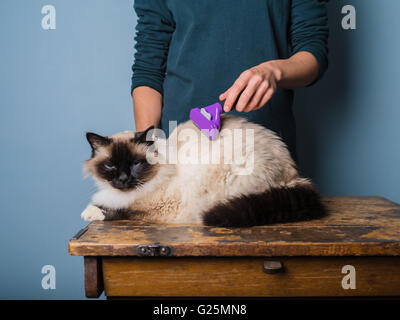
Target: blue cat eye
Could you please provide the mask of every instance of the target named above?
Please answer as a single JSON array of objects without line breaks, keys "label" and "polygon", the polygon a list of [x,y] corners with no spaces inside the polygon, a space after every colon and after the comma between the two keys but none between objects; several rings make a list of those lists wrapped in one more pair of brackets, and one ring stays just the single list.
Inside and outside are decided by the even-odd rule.
[{"label": "blue cat eye", "polygon": [[142,161],[141,160],[137,160],[133,162],[132,166],[134,167],[142,163]]},{"label": "blue cat eye", "polygon": [[107,170],[114,170],[116,167],[113,165],[105,163],[104,166]]}]

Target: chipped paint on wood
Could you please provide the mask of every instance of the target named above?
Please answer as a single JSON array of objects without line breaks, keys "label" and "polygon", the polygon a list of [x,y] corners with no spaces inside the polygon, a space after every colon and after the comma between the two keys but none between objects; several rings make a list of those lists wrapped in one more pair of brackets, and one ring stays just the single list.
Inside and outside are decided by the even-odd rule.
[{"label": "chipped paint on wood", "polygon": [[219,228],[196,225],[153,223],[132,220],[128,221],[116,221],[94,222],[89,225],[86,232],[78,238],[71,239],[69,246],[70,254],[84,256],[137,256],[136,248],[140,245],[151,245],[156,243],[173,248],[173,256],[310,256],[383,255],[400,256],[400,206],[381,197],[325,197],[324,201],[329,209],[330,214],[322,219],[304,222],[280,224],[247,228]]}]

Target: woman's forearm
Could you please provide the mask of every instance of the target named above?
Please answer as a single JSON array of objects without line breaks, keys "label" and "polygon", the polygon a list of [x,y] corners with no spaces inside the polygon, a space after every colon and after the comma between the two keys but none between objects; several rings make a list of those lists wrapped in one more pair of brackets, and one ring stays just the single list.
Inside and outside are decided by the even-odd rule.
[{"label": "woman's forearm", "polygon": [[289,89],[293,89],[297,88],[304,87],[312,83],[317,79],[318,75],[318,64],[317,60],[311,53],[304,51],[295,54],[288,59],[276,60],[270,61],[269,63],[276,66],[281,72],[281,78],[277,82],[278,87]]},{"label": "woman's forearm", "polygon": [[160,121],[161,117],[162,103],[162,95],[156,90],[152,88],[145,86],[139,86],[134,89],[132,93],[133,102],[134,108],[134,114],[136,129],[136,131],[143,131],[152,125],[158,128]]}]

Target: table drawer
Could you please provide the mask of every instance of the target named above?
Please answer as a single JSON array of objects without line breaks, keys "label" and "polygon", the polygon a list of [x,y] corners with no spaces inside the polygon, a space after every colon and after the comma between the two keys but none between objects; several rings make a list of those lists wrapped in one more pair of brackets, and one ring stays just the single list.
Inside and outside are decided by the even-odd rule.
[{"label": "table drawer", "polygon": [[[210,257],[188,258],[163,258],[103,257],[102,261],[105,293],[108,297],[123,296],[182,296],[203,297],[207,296],[252,297],[285,297],[308,296],[400,296],[400,257],[299,257],[253,258],[249,257],[235,258],[216,258]],[[263,269],[264,261],[280,261],[284,268],[273,274],[267,274]],[[342,273],[343,266],[354,266],[354,276],[347,271]],[[354,288],[343,289],[342,281],[347,286],[351,284]]]}]

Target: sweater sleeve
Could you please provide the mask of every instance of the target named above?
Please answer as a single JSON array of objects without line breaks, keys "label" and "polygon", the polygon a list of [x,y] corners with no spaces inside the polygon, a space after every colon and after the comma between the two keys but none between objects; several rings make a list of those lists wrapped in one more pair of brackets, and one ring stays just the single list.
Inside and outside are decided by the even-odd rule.
[{"label": "sweater sleeve", "polygon": [[327,16],[326,3],[329,0],[292,0],[291,17],[291,22],[289,30],[289,38],[291,49],[291,55],[301,51],[307,51],[314,55],[318,62],[318,78],[314,83],[320,79],[328,67],[328,39],[329,31],[327,21],[328,20]]},{"label": "sweater sleeve", "polygon": [[135,48],[136,49],[134,63],[132,67],[133,74],[132,77],[131,94],[133,89],[139,86],[147,86],[152,88],[163,94],[163,83],[165,75],[169,45],[175,26],[171,13],[165,5],[165,0],[134,0],[134,6],[138,19],[135,40],[136,41]]}]

